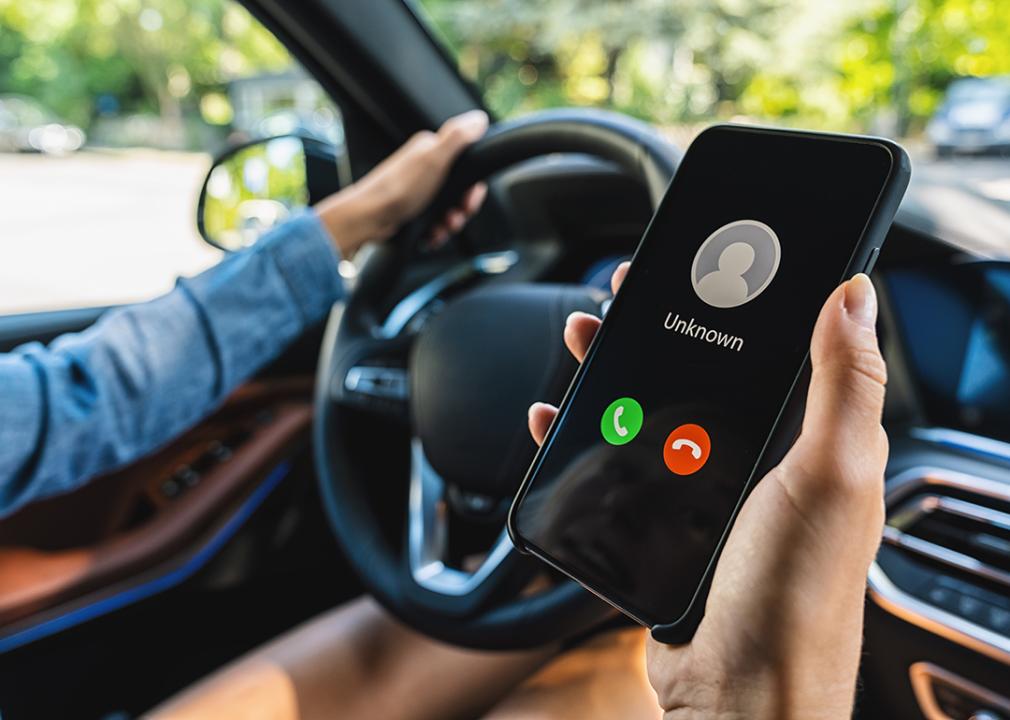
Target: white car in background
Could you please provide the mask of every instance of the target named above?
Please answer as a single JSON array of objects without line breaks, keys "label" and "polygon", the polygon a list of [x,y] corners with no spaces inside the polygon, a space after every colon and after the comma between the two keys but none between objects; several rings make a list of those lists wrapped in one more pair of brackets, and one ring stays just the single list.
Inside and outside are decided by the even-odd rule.
[{"label": "white car in background", "polygon": [[1010,149],[1010,77],[992,77],[988,78],[965,78],[954,81],[949,87],[944,101],[927,126],[927,134],[938,155],[945,156],[960,152],[967,153],[993,152]]},{"label": "white car in background", "polygon": [[74,125],[62,122],[36,101],[30,98],[14,95],[1,95],[0,100],[0,152],[36,152],[50,154],[63,154],[73,152],[81,148],[86,138],[84,131]]}]

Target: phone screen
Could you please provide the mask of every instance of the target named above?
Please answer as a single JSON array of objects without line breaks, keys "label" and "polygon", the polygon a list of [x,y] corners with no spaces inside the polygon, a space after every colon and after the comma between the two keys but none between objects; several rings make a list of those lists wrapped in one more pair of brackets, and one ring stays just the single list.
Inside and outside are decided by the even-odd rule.
[{"label": "phone screen", "polygon": [[595,344],[533,470],[525,494],[514,512],[513,527],[533,550],[646,624],[673,623],[688,609],[807,355],[815,321],[824,302],[843,277],[890,176],[894,157],[884,144],[716,127],[695,139],[652,223]]}]

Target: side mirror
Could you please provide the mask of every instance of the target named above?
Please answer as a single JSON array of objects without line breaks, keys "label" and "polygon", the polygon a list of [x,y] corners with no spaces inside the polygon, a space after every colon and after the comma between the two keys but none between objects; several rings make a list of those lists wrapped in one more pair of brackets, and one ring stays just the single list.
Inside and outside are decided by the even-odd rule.
[{"label": "side mirror", "polygon": [[286,135],[262,139],[230,148],[214,161],[201,189],[197,206],[197,227],[205,242],[226,251],[234,251],[254,244],[262,234],[295,212],[310,205],[340,189],[340,150],[333,145],[318,139],[295,135]]}]

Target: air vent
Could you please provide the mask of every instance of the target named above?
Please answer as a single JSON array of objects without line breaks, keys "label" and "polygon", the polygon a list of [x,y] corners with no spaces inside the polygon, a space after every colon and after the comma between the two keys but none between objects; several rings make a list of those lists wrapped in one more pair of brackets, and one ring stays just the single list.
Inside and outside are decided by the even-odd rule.
[{"label": "air vent", "polygon": [[885,529],[884,541],[912,553],[918,554],[930,560],[976,576],[986,581],[1010,588],[1010,514],[1004,511],[1002,502],[981,495],[971,496],[969,500],[942,493],[942,489],[937,488],[938,492],[927,492],[915,495],[892,514]]},{"label": "air vent", "polygon": [[913,467],[888,480],[885,500],[888,513],[882,545],[869,574],[870,595],[879,606],[906,621],[1010,665],[1010,482],[937,468]]}]

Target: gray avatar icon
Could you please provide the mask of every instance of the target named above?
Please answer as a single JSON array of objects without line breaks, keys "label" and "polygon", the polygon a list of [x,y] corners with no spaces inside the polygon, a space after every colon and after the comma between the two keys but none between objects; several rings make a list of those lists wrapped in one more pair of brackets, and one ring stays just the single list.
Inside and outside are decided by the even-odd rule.
[{"label": "gray avatar icon", "polygon": [[769,226],[757,220],[738,220],[722,226],[707,238],[696,253],[692,267],[692,284],[699,297],[709,305],[719,308],[730,308],[739,306],[751,301],[764,291],[776,274],[780,258],[780,245],[776,234]]}]

